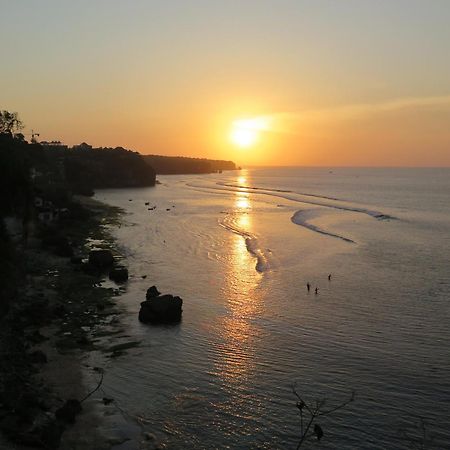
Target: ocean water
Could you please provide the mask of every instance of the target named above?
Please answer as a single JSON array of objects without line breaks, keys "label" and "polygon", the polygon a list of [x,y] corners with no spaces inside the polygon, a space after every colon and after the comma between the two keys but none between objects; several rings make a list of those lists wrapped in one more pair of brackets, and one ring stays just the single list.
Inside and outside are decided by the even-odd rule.
[{"label": "ocean water", "polygon": [[[329,408],[348,398],[353,389],[357,399],[347,407],[318,421],[326,434],[319,445],[312,441],[302,448],[341,449],[410,449],[414,446],[403,434],[420,435],[414,429],[422,417],[433,443],[426,448],[450,448],[450,201],[450,169],[262,168],[207,175],[159,176],[160,184],[154,188],[98,191],[96,199],[124,208],[123,224],[114,231],[131,273],[126,293],[118,299],[127,340],[140,340],[140,346],[107,363],[104,392],[115,399],[125,416],[138,421],[143,430],[153,433],[163,449],[294,449],[300,438],[300,422],[292,386],[307,400],[326,399]],[[184,298],[182,323],[174,326],[152,326],[140,324],[136,318],[147,288],[155,283],[160,291]],[[308,281],[312,287],[311,293],[305,288]]]}]

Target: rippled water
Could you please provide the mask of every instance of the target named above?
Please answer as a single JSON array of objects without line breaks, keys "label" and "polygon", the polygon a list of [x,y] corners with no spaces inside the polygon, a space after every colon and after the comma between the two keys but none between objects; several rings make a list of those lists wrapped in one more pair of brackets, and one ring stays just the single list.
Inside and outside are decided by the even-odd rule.
[{"label": "rippled water", "polygon": [[[427,432],[434,437],[435,448],[450,448],[448,421],[450,414],[450,278],[450,169],[308,169],[288,168],[248,170],[201,176],[160,176],[161,185],[144,189],[99,191],[97,198],[127,210],[123,225],[115,231],[132,273],[126,294],[120,298],[129,340],[141,340],[141,346],[110,362],[103,387],[129,416],[142,418],[145,430],[153,432],[162,446],[171,449],[295,449],[299,439],[299,422],[292,387],[294,381],[306,399],[327,398],[330,406],[346,398],[352,389],[358,393],[355,403],[321,421],[325,434],[320,449],[356,449],[412,448],[411,443],[399,437],[398,429],[410,429],[422,416],[427,422]],[[182,324],[175,326],[146,327],[137,321],[137,314],[147,288],[153,284],[184,299]],[[306,282],[318,287],[318,295],[306,290]]]}]

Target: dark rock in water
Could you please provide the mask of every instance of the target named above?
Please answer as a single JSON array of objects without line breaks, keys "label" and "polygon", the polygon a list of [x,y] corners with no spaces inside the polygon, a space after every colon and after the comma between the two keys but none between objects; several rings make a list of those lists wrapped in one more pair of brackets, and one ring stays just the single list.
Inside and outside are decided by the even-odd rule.
[{"label": "dark rock in water", "polygon": [[152,285],[147,291],[146,295],[146,299],[148,300],[151,298],[156,297],[160,295],[160,293],[157,289],[156,286]]},{"label": "dark rock in water", "polygon": [[75,423],[75,418],[82,410],[81,404],[78,400],[74,399],[68,399],[62,407],[56,410],[55,415],[57,419],[63,422],[70,423]]},{"label": "dark rock in water", "polygon": [[141,303],[141,308],[139,314],[139,320],[144,323],[172,323],[181,321],[182,307],[182,300],[179,296],[165,295],[158,295],[147,299],[147,300]]},{"label": "dark rock in water", "polygon": [[122,283],[128,280],[128,269],[122,266],[117,266],[112,269],[109,274],[109,278],[114,281],[118,283]]},{"label": "dark rock in water", "polygon": [[97,250],[92,250],[89,254],[89,263],[94,266],[102,268],[103,267],[108,267],[112,266],[114,262],[114,258],[112,253],[110,250],[102,249]]}]

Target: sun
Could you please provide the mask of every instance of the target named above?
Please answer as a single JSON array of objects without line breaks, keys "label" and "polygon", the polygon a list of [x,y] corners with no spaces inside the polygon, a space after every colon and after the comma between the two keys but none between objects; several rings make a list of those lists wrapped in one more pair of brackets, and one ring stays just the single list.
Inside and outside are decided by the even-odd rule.
[{"label": "sun", "polygon": [[252,146],[257,142],[258,138],[258,131],[250,129],[236,126],[235,125],[231,131],[230,139],[233,143],[239,147],[244,148],[248,148]]},{"label": "sun", "polygon": [[261,136],[261,132],[268,129],[268,119],[265,117],[255,117],[257,118],[239,119],[232,122],[230,137],[231,142],[238,147],[243,149],[252,147],[258,142]]}]

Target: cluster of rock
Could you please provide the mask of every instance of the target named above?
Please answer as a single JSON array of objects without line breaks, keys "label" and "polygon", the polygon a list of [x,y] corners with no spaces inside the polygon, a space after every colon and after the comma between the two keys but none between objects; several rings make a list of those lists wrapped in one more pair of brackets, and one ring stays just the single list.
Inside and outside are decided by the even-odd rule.
[{"label": "cluster of rock", "polygon": [[110,279],[118,283],[122,283],[128,280],[128,269],[121,265],[115,263],[114,257],[111,251],[106,249],[99,249],[95,250],[91,250],[89,254],[88,262],[84,264],[83,268],[85,272],[108,272]]},{"label": "cluster of rock", "polygon": [[[183,301],[180,297],[167,294],[162,295],[155,286],[151,286],[147,291],[145,301],[141,303],[141,307],[139,313],[139,320],[144,323],[150,323],[154,324],[163,323],[176,323],[181,321],[182,309],[182,305]],[[92,271],[103,272],[108,271],[110,279],[118,283],[122,283],[128,280],[128,271],[126,267],[116,264],[112,251],[105,249],[90,250],[88,261],[84,265],[84,270],[89,272]]]},{"label": "cluster of rock", "polygon": [[163,323],[175,323],[181,321],[182,309],[182,305],[183,301],[180,297],[171,295],[169,294],[161,295],[156,286],[152,286],[147,291],[145,301],[141,303],[141,308],[139,312],[139,320],[144,323],[150,323],[154,324]]}]

